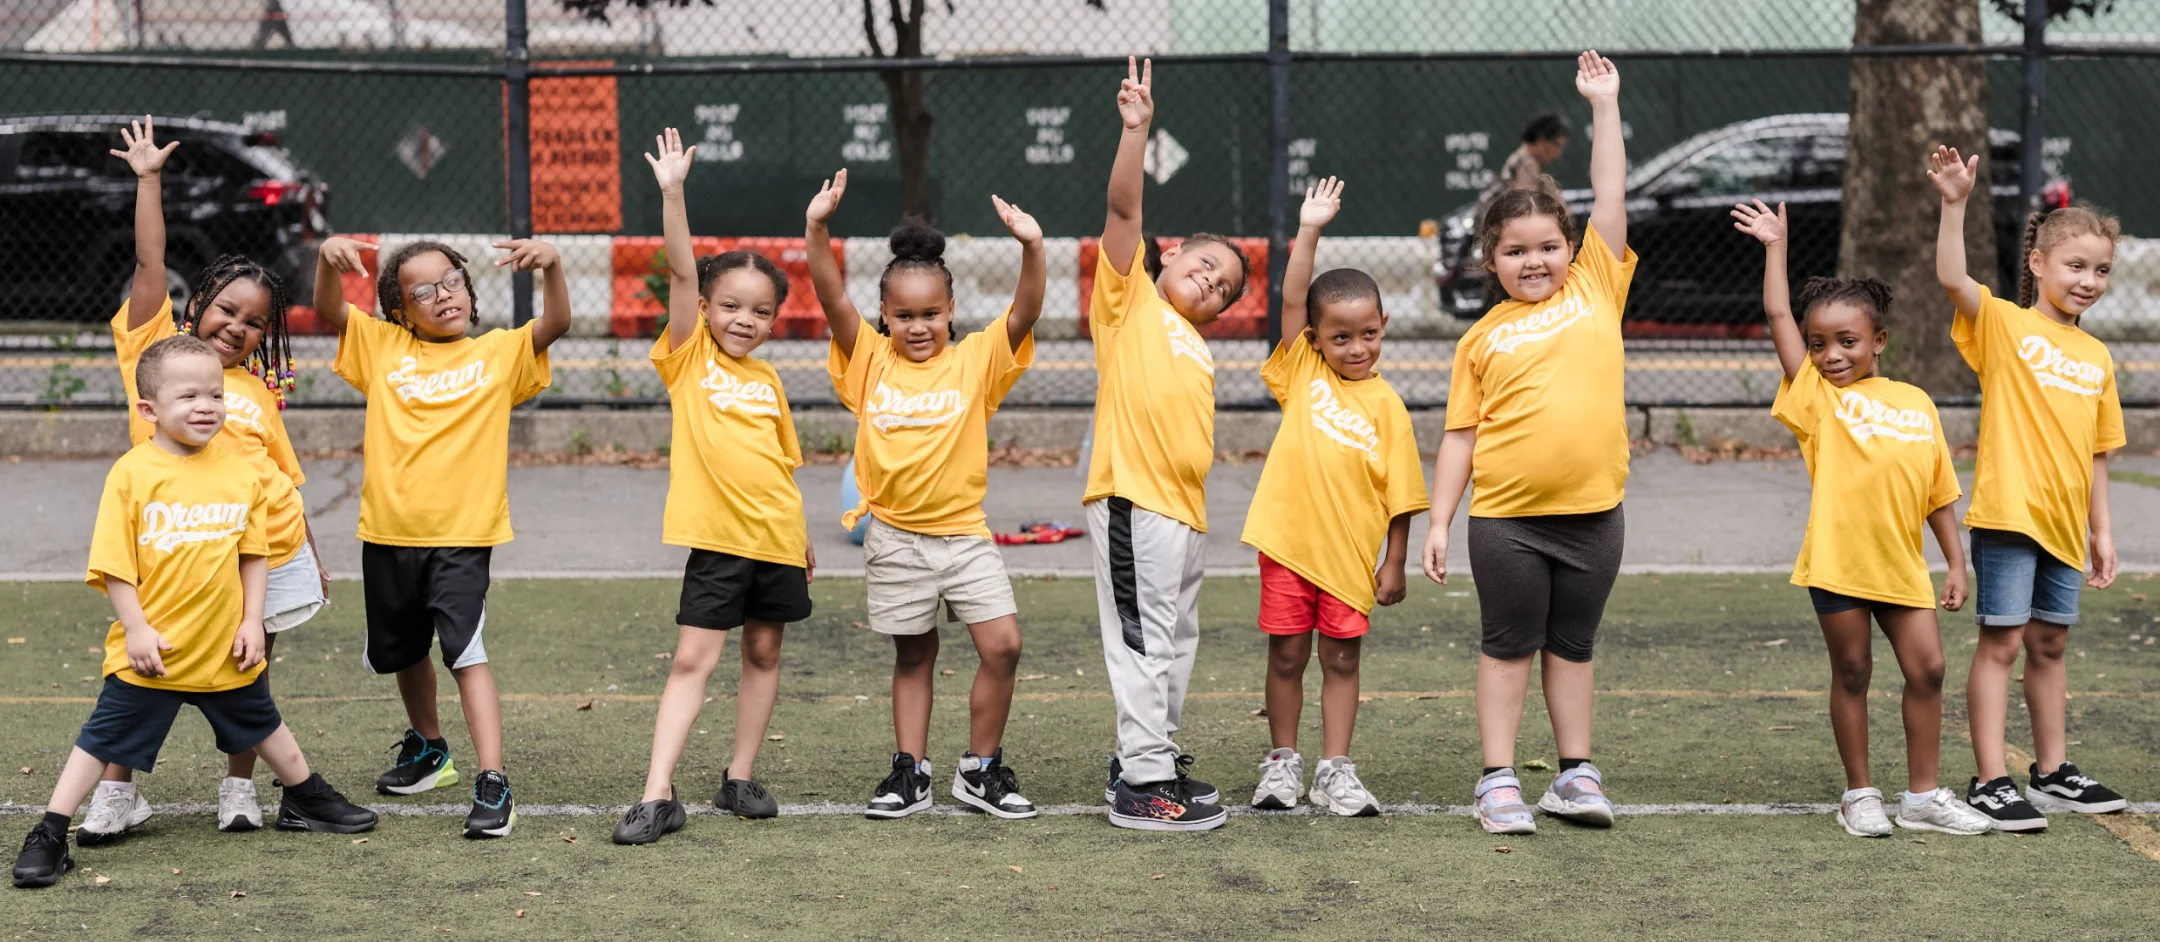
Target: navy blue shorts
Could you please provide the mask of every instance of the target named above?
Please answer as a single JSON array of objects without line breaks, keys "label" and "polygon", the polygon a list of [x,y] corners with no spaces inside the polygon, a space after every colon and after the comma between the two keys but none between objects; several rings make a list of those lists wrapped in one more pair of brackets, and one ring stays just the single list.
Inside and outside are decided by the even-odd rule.
[{"label": "navy blue shorts", "polygon": [[82,728],[75,745],[98,760],[144,772],[151,771],[182,705],[195,705],[212,727],[218,751],[231,755],[249,751],[278,730],[283,723],[270,691],[266,673],[246,687],[214,692],[180,691],[137,686],[108,675],[92,713]]}]

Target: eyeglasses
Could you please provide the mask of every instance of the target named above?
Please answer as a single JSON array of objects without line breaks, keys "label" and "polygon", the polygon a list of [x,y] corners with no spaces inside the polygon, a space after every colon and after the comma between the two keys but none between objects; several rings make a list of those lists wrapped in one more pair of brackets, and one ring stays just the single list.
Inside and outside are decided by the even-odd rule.
[{"label": "eyeglasses", "polygon": [[411,301],[424,305],[434,303],[447,293],[461,291],[467,287],[467,278],[463,270],[453,269],[438,282],[415,286],[410,292]]}]

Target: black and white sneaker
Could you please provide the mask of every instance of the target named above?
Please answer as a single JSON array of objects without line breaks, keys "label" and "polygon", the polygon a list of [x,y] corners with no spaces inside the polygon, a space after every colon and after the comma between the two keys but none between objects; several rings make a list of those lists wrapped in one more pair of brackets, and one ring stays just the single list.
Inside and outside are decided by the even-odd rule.
[{"label": "black and white sneaker", "polygon": [[2036,764],[2029,767],[2030,781],[2025,793],[2031,804],[2042,812],[2112,813],[2124,810],[2128,803],[2124,797],[2082,773],[2071,762],[2065,761],[2051,774],[2043,776],[2038,773]]},{"label": "black and white sneaker", "polygon": [[2048,823],[2044,815],[2019,794],[2011,778],[2005,775],[1982,784],[1977,778],[1972,779],[1968,787],[1967,804],[1992,819],[1995,830],[2015,832],[2035,832],[2047,829]]},{"label": "black and white sneaker", "polygon": [[961,757],[952,785],[952,796],[963,803],[1000,818],[1019,819],[1034,817],[1039,813],[1037,807],[1022,795],[1014,771],[1002,762],[1002,748],[986,758],[967,753]]},{"label": "black and white sneaker", "polygon": [[376,790],[383,795],[411,795],[458,783],[461,777],[451,762],[444,739],[428,740],[409,727],[400,743],[396,763],[376,780]]},{"label": "black and white sneaker", "polygon": [[642,802],[631,807],[618,824],[612,835],[613,842],[622,845],[642,845],[654,843],[666,834],[681,829],[686,821],[686,811],[671,789],[669,796],[663,799]]},{"label": "black and white sneaker", "polygon": [[281,785],[281,799],[275,825],[277,829],[342,834],[369,831],[379,822],[377,813],[352,803],[325,781],[317,771],[306,781],[293,785]]},{"label": "black and white sneaker", "polygon": [[867,818],[884,820],[902,818],[930,807],[932,786],[928,762],[918,763],[914,756],[904,753],[895,753],[892,762],[892,771],[876,788],[865,812]]},{"label": "black and white sneaker", "polygon": [[482,771],[475,783],[473,803],[465,822],[464,836],[473,839],[503,837],[511,834],[516,818],[511,788],[504,773],[498,770],[490,769]]},{"label": "black and white sneaker", "polygon": [[68,836],[64,830],[56,832],[41,822],[27,834],[13,868],[13,883],[18,888],[50,887],[76,865],[68,851]]},{"label": "black and white sneaker", "polygon": [[1191,801],[1174,779],[1135,787],[1121,780],[1116,786],[1114,799],[1109,808],[1109,822],[1120,828],[1167,831],[1191,831],[1208,830],[1220,827],[1226,820],[1226,812],[1217,805]]},{"label": "black and white sneaker", "polygon": [[[1189,770],[1196,760],[1190,754],[1180,754],[1175,761],[1177,783],[1189,801],[1202,804],[1220,804],[1219,790],[1213,785],[1190,777]],[[1122,764],[1115,755],[1109,758],[1109,775],[1104,794],[1106,803],[1114,803],[1116,799],[1116,789],[1122,775]]]},{"label": "black and white sneaker", "polygon": [[754,780],[734,779],[724,770],[724,784],[714,798],[714,804],[718,810],[746,819],[769,819],[777,816],[778,804],[760,783]]}]

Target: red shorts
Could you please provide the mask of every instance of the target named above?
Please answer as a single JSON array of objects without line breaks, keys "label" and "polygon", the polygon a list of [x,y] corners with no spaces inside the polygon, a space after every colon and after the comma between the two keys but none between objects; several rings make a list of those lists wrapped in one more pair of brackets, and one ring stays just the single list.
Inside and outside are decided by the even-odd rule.
[{"label": "red shorts", "polygon": [[1370,629],[1368,616],[1322,590],[1305,578],[1262,553],[1258,557],[1261,586],[1261,597],[1258,622],[1262,631],[1271,635],[1300,635],[1316,630],[1328,637],[1342,639],[1363,637]]}]

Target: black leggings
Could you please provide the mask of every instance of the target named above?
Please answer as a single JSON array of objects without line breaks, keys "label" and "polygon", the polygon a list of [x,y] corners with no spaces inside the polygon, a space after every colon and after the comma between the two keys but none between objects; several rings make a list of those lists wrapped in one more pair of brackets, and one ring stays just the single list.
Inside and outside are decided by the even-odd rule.
[{"label": "black leggings", "polygon": [[1516,660],[1543,650],[1570,662],[1589,663],[1603,609],[1618,573],[1624,542],[1624,517],[1620,506],[1598,513],[1501,518],[1471,517],[1468,522],[1469,555],[1482,618],[1481,651],[1494,659]]}]

